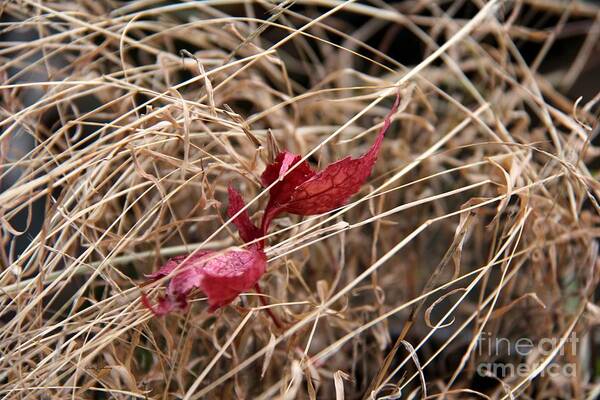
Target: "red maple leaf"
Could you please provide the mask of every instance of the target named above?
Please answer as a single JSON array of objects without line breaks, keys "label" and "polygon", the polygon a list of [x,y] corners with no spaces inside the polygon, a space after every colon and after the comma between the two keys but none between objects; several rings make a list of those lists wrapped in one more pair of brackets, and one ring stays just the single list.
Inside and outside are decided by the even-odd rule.
[{"label": "red maple leaf", "polygon": [[[244,249],[221,252],[206,251],[174,257],[169,260],[156,272],[147,277],[153,281],[174,274],[169,283],[165,296],[160,297],[157,305],[152,305],[146,296],[142,294],[142,303],[156,315],[164,315],[174,310],[185,310],[188,303],[187,299],[191,291],[196,288],[201,290],[207,297],[211,311],[228,304],[232,301],[241,293],[254,287],[266,270],[267,260],[263,248],[263,240]],[[246,242],[250,242],[260,237],[260,231],[251,221],[248,214],[245,210],[232,221],[240,230],[240,237]],[[229,198],[228,215],[232,217],[245,206],[239,193],[230,186],[229,191]]]},{"label": "red maple leaf", "polygon": [[[391,109],[386,117],[374,143],[366,153],[356,159],[349,156],[329,165],[320,172],[315,172],[306,161],[299,162],[302,157],[286,151],[279,153],[275,161],[267,166],[261,177],[262,184],[266,187],[279,180],[269,191],[270,198],[264,214],[261,228],[264,235],[273,218],[283,212],[306,216],[320,214],[330,211],[346,203],[351,196],[357,192],[369,176],[375,163],[385,134],[391,123],[391,118],[398,109],[400,98],[398,94]],[[289,171],[294,166],[293,170]]]}]

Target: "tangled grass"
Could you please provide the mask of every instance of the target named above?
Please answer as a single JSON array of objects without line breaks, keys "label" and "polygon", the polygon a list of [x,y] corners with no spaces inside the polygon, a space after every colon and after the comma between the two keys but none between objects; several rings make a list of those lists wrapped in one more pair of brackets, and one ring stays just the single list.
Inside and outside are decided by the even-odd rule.
[{"label": "tangled grass", "polygon": [[[2,14],[0,59],[2,187],[0,202],[2,231],[0,392],[4,398],[26,399],[375,398],[596,398],[600,392],[598,364],[600,308],[594,300],[598,282],[599,195],[597,142],[600,89],[598,78],[587,82],[593,96],[567,98],[599,51],[600,9],[591,3],[532,0],[363,2],[334,0],[169,2],[148,0],[130,2],[9,0],[0,6]],[[210,314],[200,292],[187,312],[156,318],[138,302],[142,291],[156,297],[162,290],[160,283],[143,286],[145,277],[170,257],[200,249],[222,249],[242,245],[224,211],[229,181],[241,190],[256,221],[267,198],[257,178],[276,149],[290,149],[320,166],[369,147],[398,90],[403,98],[368,184],[345,206],[326,215],[304,218],[289,216],[277,219],[268,240],[269,270],[261,281],[262,293],[248,293],[229,306]],[[536,344],[533,350],[492,352],[484,338],[503,338],[513,346],[522,338]],[[499,362],[527,367],[524,374],[481,373],[477,366]],[[578,43],[571,55],[557,60],[556,46]],[[575,374],[547,373],[550,366],[573,367]],[[265,308],[282,324],[278,328]]]}]

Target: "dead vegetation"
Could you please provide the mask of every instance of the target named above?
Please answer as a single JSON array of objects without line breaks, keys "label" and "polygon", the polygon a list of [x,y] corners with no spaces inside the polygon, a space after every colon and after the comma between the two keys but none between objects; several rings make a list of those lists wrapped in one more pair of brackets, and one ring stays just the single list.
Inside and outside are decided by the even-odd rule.
[{"label": "dead vegetation", "polygon": [[[21,0],[3,2],[0,57],[2,188],[0,203],[2,229],[0,394],[17,399],[317,398],[322,399],[395,398],[596,398],[600,392],[597,349],[600,312],[594,296],[598,282],[599,186],[597,178],[599,80],[592,77],[581,100],[573,91],[599,52],[600,9],[591,2],[540,1],[404,2],[312,0],[269,2],[216,1],[170,3],[153,0],[124,3],[85,0],[53,2]],[[304,218],[286,216],[276,219],[268,243],[268,271],[261,281],[262,295],[248,292],[230,306],[210,314],[200,292],[187,312],[156,319],[139,302],[141,289],[156,297],[163,289],[160,284],[139,287],[167,258],[199,249],[225,249],[242,244],[225,215],[227,185],[231,182],[243,193],[255,222],[267,199],[258,177],[276,148],[298,152],[318,167],[369,147],[399,89],[402,99],[368,184],[345,206],[326,215]],[[513,351],[489,352],[489,337],[531,341],[537,346],[523,358]],[[478,365],[500,362],[528,367],[524,374],[479,374]],[[574,366],[576,374],[546,373],[549,366]],[[578,44],[566,57],[556,60],[556,47]],[[280,329],[265,311],[267,306],[282,324]],[[548,351],[535,351],[546,339]]]}]

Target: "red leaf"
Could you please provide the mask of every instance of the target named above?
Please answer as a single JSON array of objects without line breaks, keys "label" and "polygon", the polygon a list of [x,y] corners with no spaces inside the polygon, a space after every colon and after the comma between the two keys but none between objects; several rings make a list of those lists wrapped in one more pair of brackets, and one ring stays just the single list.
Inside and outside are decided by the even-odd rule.
[{"label": "red leaf", "polygon": [[[261,241],[247,250],[232,250],[221,254],[209,251],[195,252],[194,254],[174,257],[169,260],[156,272],[147,277],[152,280],[156,280],[174,273],[169,283],[166,295],[159,298],[157,305],[153,306],[145,295],[142,295],[142,303],[157,315],[164,315],[174,310],[179,309],[184,310],[187,306],[187,297],[195,287],[205,293],[211,310],[228,304],[242,292],[252,288],[266,269],[266,256],[263,250],[264,242]],[[250,242],[262,236],[261,230],[252,223],[246,210],[232,220],[240,232],[240,237],[246,242]],[[231,218],[244,207],[244,202],[241,196],[231,185],[228,189],[229,199],[228,214]]]},{"label": "red leaf", "polygon": [[157,272],[149,276],[152,280],[166,276],[177,268],[176,275],[170,280],[165,297],[159,298],[158,305],[152,305],[144,294],[142,298],[142,303],[157,315],[164,315],[176,309],[184,310],[187,306],[187,298],[192,289],[198,288],[208,297],[208,301],[211,311],[228,304],[232,301],[241,293],[253,288],[266,269],[267,262],[265,253],[260,249],[253,247],[248,250],[233,250],[222,253],[208,252],[191,255],[188,260],[184,262],[187,256],[180,256],[172,258]]},{"label": "red leaf", "polygon": [[[253,224],[249,217],[247,210],[245,210],[236,217],[233,222],[239,230],[241,239],[247,243],[252,241],[262,236],[261,230]],[[234,216],[238,212],[245,206],[243,199],[239,193],[230,185],[228,189],[229,203],[227,213],[230,218]],[[262,241],[257,245],[262,248],[263,244]]]},{"label": "red leaf", "polygon": [[299,162],[302,157],[288,152],[280,153],[274,163],[268,165],[261,177],[263,185],[267,186],[279,179],[280,181],[269,190],[270,198],[261,224],[264,233],[271,221],[276,215],[282,212],[287,212],[300,215],[312,215],[324,213],[345,204],[351,196],[357,192],[369,176],[375,163],[385,134],[391,123],[391,118],[398,109],[400,98],[398,93],[391,110],[386,117],[375,141],[369,150],[361,156],[355,159],[348,157],[331,164],[317,174],[311,169],[308,163],[304,161],[286,175],[285,174],[291,167]]}]

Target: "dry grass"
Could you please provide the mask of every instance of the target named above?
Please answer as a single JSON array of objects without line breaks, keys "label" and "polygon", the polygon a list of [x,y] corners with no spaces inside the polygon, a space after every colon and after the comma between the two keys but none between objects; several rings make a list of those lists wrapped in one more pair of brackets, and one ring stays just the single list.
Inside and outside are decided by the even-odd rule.
[{"label": "dry grass", "polygon": [[[574,102],[564,95],[575,85],[598,46],[600,9],[592,3],[548,0],[447,2],[407,1],[392,7],[381,1],[300,0],[277,3],[222,0],[172,3],[148,0],[116,5],[114,1],[10,1],[0,4],[3,16],[0,55],[2,190],[0,200],[2,232],[0,393],[7,398],[32,399],[369,398],[594,398],[600,391],[597,348],[600,307],[593,302],[598,280],[599,197],[597,132],[600,94]],[[144,277],[171,256],[201,248],[220,249],[242,245],[224,214],[228,182],[240,188],[256,220],[268,197],[257,181],[270,153],[269,131],[279,147],[303,154],[319,166],[369,147],[398,89],[402,95],[401,111],[395,115],[370,181],[350,204],[327,215],[302,219],[292,216],[276,219],[267,250],[270,268],[260,283],[269,308],[285,325],[277,329],[254,292],[211,315],[200,292],[188,312],[155,319],[138,301]],[[553,340],[549,352],[531,352],[524,358],[486,353],[478,336],[510,339]],[[577,37],[582,46],[552,71],[543,70],[558,41]],[[529,366],[526,375],[480,376],[478,364],[499,361]],[[542,373],[550,363],[576,366],[576,375]],[[154,297],[162,288],[153,284],[143,288]],[[568,340],[573,331],[580,340],[575,349]]]}]

